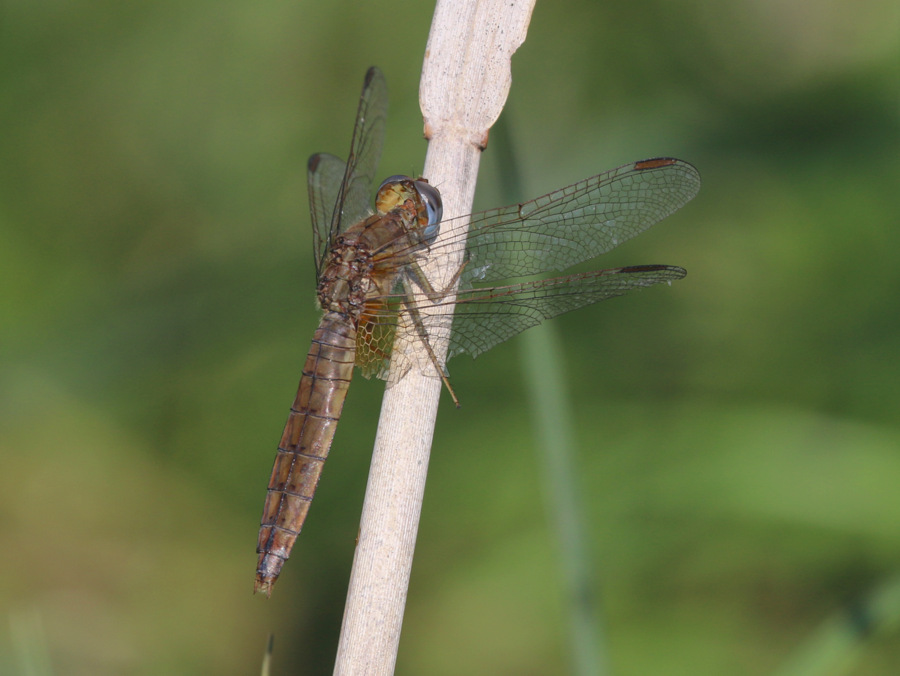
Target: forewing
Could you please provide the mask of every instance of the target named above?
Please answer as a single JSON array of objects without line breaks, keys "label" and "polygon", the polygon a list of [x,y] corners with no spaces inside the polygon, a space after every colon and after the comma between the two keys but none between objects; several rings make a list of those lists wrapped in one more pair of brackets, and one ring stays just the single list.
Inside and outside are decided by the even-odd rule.
[{"label": "forewing", "polygon": [[338,233],[369,215],[373,198],[372,185],[383,145],[388,99],[386,82],[379,68],[373,67],[367,71],[360,100],[349,154],[343,179],[339,187],[332,216],[328,240]]},{"label": "forewing", "polygon": [[696,195],[700,186],[699,173],[691,164],[672,158],[658,158],[629,164],[566,187],[525,203],[489,210],[472,216],[466,246],[466,265],[460,277],[460,288],[469,288],[473,283],[500,280],[552,271],[560,271],[609,251],[623,242],[636,236],[682,206]]},{"label": "forewing", "polygon": [[313,235],[313,243],[317,277],[321,273],[324,256],[329,244],[332,219],[342,180],[346,171],[346,163],[338,157],[325,153],[320,153],[310,157],[308,164],[308,187],[310,211]]},{"label": "forewing", "polygon": [[372,196],[372,184],[383,144],[388,101],[386,81],[379,68],[371,67],[366,74],[357,113],[349,156],[346,163],[331,154],[313,154],[308,163],[308,181],[317,275],[321,273],[325,252],[336,234],[369,215]]}]

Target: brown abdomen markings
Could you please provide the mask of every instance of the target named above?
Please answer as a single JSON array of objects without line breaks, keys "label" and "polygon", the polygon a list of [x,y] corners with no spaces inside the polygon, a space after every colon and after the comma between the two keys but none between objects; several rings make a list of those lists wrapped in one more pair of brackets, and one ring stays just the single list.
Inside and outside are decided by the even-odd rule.
[{"label": "brown abdomen markings", "polygon": [[260,528],[257,551],[259,555],[255,589],[268,595],[303,525],[333,439],[353,370],[355,357],[356,329],[346,316],[331,311],[324,315],[314,335],[294,402],[279,446],[270,480]]}]

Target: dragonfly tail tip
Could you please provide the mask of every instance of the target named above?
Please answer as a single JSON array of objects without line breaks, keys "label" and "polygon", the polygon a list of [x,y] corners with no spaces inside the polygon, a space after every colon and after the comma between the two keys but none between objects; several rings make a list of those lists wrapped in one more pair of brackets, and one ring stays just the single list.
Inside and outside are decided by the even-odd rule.
[{"label": "dragonfly tail tip", "polygon": [[254,594],[261,593],[265,594],[266,598],[270,598],[273,584],[275,580],[267,580],[257,577],[254,587]]}]

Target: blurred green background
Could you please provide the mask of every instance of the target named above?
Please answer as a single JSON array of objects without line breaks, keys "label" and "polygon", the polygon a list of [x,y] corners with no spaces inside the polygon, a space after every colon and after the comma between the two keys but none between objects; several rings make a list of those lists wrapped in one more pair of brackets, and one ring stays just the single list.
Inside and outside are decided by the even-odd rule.
[{"label": "blurred green background", "polygon": [[[317,318],[305,183],[306,158],[315,151],[346,154],[363,73],[377,63],[387,75],[393,101],[380,174],[418,173],[425,158],[416,88],[433,8],[426,2],[169,2],[6,0],[0,13],[0,509],[0,672],[46,674],[257,674],[267,636],[275,631],[274,673],[331,673],[383,383],[356,380],[309,520],[271,600],[251,596],[259,515],[274,454]],[[678,156],[698,166],[705,182],[696,201],[595,265],[670,263],[688,268],[687,279],[557,319],[572,396],[580,487],[601,596],[609,660],[616,674],[771,674],[823,623],[891,580],[900,572],[900,425],[900,6],[891,0],[730,2],[558,0],[538,3],[527,40],[513,60],[513,84],[506,112],[528,198],[629,161],[660,155]],[[398,665],[398,674],[564,674],[570,667],[554,537],[548,516],[515,340],[478,359],[461,357],[449,365],[463,409],[442,402]],[[899,634],[875,631],[847,674],[897,674],[900,662]],[[489,146],[482,163],[476,208],[497,206],[499,166]]]}]

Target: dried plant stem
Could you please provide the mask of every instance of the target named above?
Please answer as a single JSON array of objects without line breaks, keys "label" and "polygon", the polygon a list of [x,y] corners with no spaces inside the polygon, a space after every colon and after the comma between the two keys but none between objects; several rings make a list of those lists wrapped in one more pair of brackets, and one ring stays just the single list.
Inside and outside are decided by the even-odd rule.
[{"label": "dried plant stem", "polygon": [[[383,404],[363,510],[360,535],[353,566],[334,673],[338,675],[389,675],[394,671],[438,403],[442,381],[412,371],[387,389]],[[511,82],[510,57],[524,40],[534,0],[438,0],[426,51],[419,96],[429,145],[424,175],[441,190],[446,218],[470,213],[481,150],[486,146],[488,131],[502,111]],[[463,254],[460,250],[456,259],[447,256],[437,265],[426,265],[423,269],[435,288],[443,288],[459,266]],[[446,354],[446,344],[433,346],[438,357]],[[394,349],[417,349],[413,341]],[[454,222],[454,227],[467,227],[466,223]]]}]

